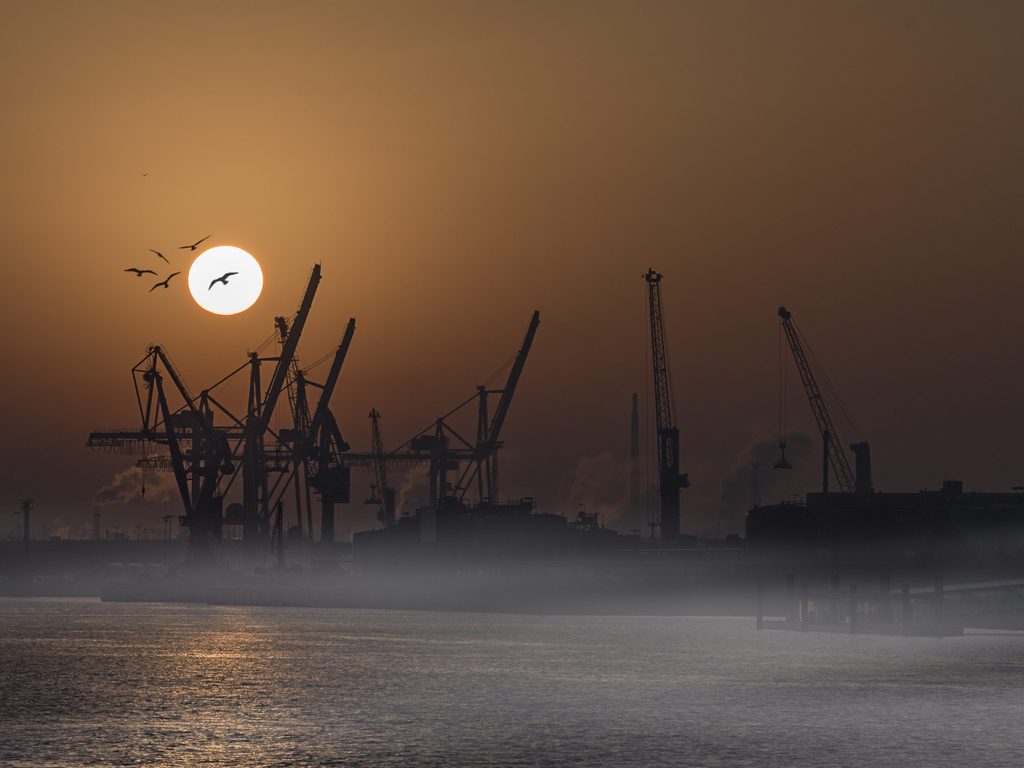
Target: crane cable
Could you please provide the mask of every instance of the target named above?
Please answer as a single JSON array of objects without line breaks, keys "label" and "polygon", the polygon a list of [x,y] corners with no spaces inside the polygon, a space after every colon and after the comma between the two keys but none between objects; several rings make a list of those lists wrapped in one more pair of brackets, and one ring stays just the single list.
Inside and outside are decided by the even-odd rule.
[{"label": "crane cable", "polygon": [[780,446],[784,445],[787,423],[787,394],[788,390],[787,381],[788,368],[786,364],[785,345],[783,326],[783,321],[778,322],[778,441]]}]

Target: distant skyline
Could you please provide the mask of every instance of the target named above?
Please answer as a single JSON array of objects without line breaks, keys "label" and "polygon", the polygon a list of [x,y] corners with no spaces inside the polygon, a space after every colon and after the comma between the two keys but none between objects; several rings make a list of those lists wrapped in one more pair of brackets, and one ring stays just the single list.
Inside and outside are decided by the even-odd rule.
[{"label": "distant skyline", "polygon": [[[516,350],[534,308],[542,323],[505,429],[501,476],[505,494],[535,496],[543,510],[574,515],[578,501],[611,516],[626,498],[630,394],[645,386],[645,270],[660,271],[684,468],[692,480],[682,499],[684,531],[740,531],[745,468],[776,440],[777,307],[789,307],[872,445],[876,488],[911,491],[956,477],[968,488],[1007,489],[1024,483],[1020,293],[1024,275],[1020,180],[1024,171],[1024,4],[1013,2],[791,3],[252,3],[5,2],[0,25],[0,168],[0,313],[5,438],[0,456],[0,535],[14,528],[19,497],[36,498],[36,529],[90,525],[93,496],[132,464],[132,458],[95,454],[83,446],[90,430],[138,426],[129,370],[152,342],[166,347],[194,390],[220,378],[274,331],[273,316],[293,313],[313,263],[323,264],[323,282],[298,354],[313,362],[335,345],[349,316],[357,317],[357,332],[333,405],[346,438],[356,449],[369,446],[369,408],[381,410],[386,442],[395,445],[469,395]],[[260,260],[266,284],[258,303],[237,317],[216,317],[195,306],[181,277],[156,292],[125,269],[185,270],[195,254],[177,248],[212,231],[208,245],[240,245]],[[766,503],[817,488],[820,450],[815,440],[792,474],[761,488]],[[108,505],[104,524],[161,529],[174,501]],[[358,503],[370,479],[357,472],[352,506],[338,512],[338,533],[374,526],[374,509]],[[813,436],[813,421],[794,377],[790,389],[790,429]]]}]

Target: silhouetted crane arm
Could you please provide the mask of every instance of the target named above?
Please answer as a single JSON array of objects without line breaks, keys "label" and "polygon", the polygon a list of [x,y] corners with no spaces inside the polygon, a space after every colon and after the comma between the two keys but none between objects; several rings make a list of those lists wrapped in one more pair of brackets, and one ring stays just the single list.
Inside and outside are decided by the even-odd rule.
[{"label": "silhouetted crane arm", "polygon": [[196,407],[194,403],[194,399],[173,365],[163,348],[159,346],[152,347],[153,354],[161,361],[169,377],[190,410],[196,411]]},{"label": "silhouetted crane arm", "polygon": [[321,265],[315,264],[303,298],[281,352],[259,416],[258,429],[260,434],[264,433],[269,425],[278,399],[284,387],[299,340],[314,299],[317,288],[321,278]]},{"label": "silhouetted crane arm", "polygon": [[784,307],[779,307],[778,314],[785,334],[821,436],[832,444],[832,448],[826,448],[831,467],[842,492],[851,493],[856,490],[856,482],[838,433],[836,429],[793,321],[791,313]]},{"label": "silhouetted crane arm", "polygon": [[496,408],[488,431],[487,440],[488,445],[491,451],[496,447],[500,439],[500,434],[528,356],[535,335],[539,324],[539,311],[534,311],[523,342],[513,364],[498,404]]},{"label": "silhouetted crane arm", "polygon": [[184,463],[184,458],[178,442],[176,433],[171,427],[171,415],[162,385],[162,378],[159,373],[154,370],[152,374],[152,383],[157,392],[158,406],[167,429],[167,440],[176,484],[184,507],[190,515],[194,510],[193,501],[188,488],[186,471]]},{"label": "silhouetted crane arm", "polygon": [[310,447],[316,444],[317,436],[326,416],[327,410],[350,346],[355,330],[355,318],[350,318],[347,325],[342,339],[335,353],[332,364],[324,384],[310,423],[308,440]]},{"label": "silhouetted crane arm", "polygon": [[663,276],[650,268],[645,277],[648,283],[651,344],[654,384],[656,427],[659,432],[673,428],[672,401],[667,358],[665,347],[665,338],[660,297],[660,282]]}]

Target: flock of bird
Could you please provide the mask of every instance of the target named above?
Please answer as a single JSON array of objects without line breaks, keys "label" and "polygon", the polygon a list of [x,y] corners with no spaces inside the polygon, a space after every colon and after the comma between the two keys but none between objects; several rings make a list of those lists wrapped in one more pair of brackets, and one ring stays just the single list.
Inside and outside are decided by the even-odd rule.
[{"label": "flock of bird", "polygon": [[[155,289],[160,287],[169,288],[169,284],[172,278],[180,274],[180,271],[176,271],[167,276],[163,281],[158,282],[151,287],[149,292],[153,292]],[[125,272],[134,273],[137,277],[141,277],[146,274],[151,274],[158,276],[157,272],[151,269],[141,269],[136,267],[133,267],[122,270]],[[208,290],[212,289],[213,285],[220,282],[227,286],[229,277],[238,274],[237,272],[227,272],[221,277],[211,281]],[[199,245],[213,235],[211,234],[189,245],[181,246],[178,248],[184,250],[195,251]],[[164,261],[169,264],[169,260],[165,257],[163,253],[153,249],[148,249],[152,253]]]}]

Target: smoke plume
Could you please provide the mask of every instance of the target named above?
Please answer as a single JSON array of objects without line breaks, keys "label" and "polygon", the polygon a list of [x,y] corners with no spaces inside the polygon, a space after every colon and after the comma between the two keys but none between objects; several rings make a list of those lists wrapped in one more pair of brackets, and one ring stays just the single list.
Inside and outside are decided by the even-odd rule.
[{"label": "smoke plume", "polygon": [[414,513],[416,509],[429,503],[429,485],[425,469],[421,467],[411,467],[405,474],[397,490],[396,499],[396,515],[401,516]]}]

